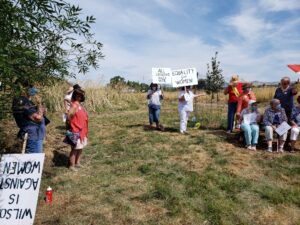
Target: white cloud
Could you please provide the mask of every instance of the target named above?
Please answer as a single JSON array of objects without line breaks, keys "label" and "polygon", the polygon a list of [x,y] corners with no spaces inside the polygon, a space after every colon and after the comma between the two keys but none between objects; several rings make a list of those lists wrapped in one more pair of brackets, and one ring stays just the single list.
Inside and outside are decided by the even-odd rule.
[{"label": "white cloud", "polygon": [[250,40],[256,40],[260,38],[265,34],[272,30],[273,26],[273,24],[266,21],[262,18],[257,15],[255,10],[251,9],[246,9],[248,10],[241,11],[239,14],[228,17],[223,20],[223,22],[225,25],[233,27],[238,33],[240,35],[245,39],[249,41]]},{"label": "white cloud", "polygon": [[284,11],[295,10],[300,9],[300,1],[298,0],[259,0],[259,5],[265,9],[263,10],[269,11],[273,11],[277,12],[280,11]]},{"label": "white cloud", "polygon": [[177,7],[174,3],[174,0],[173,2],[169,0],[155,0],[153,1],[161,7],[174,12],[178,12],[178,8]]},{"label": "white cloud", "polygon": [[[98,71],[91,74],[89,78],[98,79],[105,77],[106,82],[115,75],[125,76],[126,79],[150,82],[151,76],[151,68],[158,66],[177,68],[197,67],[200,74],[205,75],[206,71],[206,65],[210,60],[215,51],[219,51],[219,58],[225,76],[229,78],[231,74],[238,73],[246,80],[275,81],[285,74],[292,74],[286,67],[286,63],[296,63],[295,60],[300,58],[299,51],[281,47],[290,42],[295,42],[295,38],[284,40],[284,34],[288,34],[299,21],[295,20],[285,24],[285,28],[277,24],[273,24],[266,19],[261,12],[257,12],[250,8],[243,8],[236,14],[228,17],[219,25],[233,28],[232,37],[241,35],[242,40],[224,36],[220,37],[221,45],[217,47],[204,43],[201,36],[172,31],[163,23],[162,18],[155,16],[149,12],[145,12],[143,8],[131,7],[129,4],[125,6],[116,1],[96,0],[86,0],[82,6],[85,13],[94,15],[97,19],[96,23],[93,27],[97,37],[104,45],[103,51],[106,57]],[[170,1],[156,0],[157,4],[172,11],[174,9]],[[265,53],[260,48],[263,43],[277,45]],[[71,0],[78,4],[80,0]]]}]

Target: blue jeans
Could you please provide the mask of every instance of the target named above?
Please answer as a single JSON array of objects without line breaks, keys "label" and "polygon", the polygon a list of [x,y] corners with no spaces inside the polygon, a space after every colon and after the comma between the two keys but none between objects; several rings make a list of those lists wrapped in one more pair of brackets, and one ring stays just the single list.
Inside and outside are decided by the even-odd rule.
[{"label": "blue jeans", "polygon": [[27,140],[26,151],[26,153],[42,153],[43,151],[43,140]]},{"label": "blue jeans", "polygon": [[235,117],[235,115],[237,108],[237,102],[231,102],[233,103],[228,103],[228,110],[227,125],[227,131],[232,131],[233,129]]},{"label": "blue jeans", "polygon": [[241,128],[244,132],[245,139],[246,143],[247,146],[252,145],[257,145],[258,141],[259,133],[259,126],[256,124],[248,125],[250,124],[244,124],[244,122],[241,126]]},{"label": "blue jeans", "polygon": [[152,122],[159,123],[160,113],[160,109],[154,109],[150,107],[149,108],[149,123],[152,124],[154,123]]}]

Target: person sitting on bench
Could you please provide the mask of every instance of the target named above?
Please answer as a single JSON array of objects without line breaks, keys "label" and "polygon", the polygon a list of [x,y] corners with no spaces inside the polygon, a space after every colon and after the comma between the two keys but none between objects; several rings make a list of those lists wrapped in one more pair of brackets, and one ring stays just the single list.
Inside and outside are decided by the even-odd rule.
[{"label": "person sitting on bench", "polygon": [[290,139],[291,141],[291,151],[293,152],[295,149],[295,144],[297,140],[300,130],[300,96],[298,96],[297,99],[298,105],[293,107],[291,115],[291,126],[292,126]]},{"label": "person sitting on bench", "polygon": [[247,108],[243,109],[240,115],[240,119],[239,121],[241,125],[241,129],[244,131],[244,135],[246,143],[246,148],[249,150],[256,150],[256,146],[258,142],[259,132],[259,127],[258,123],[260,122],[261,118],[261,116],[257,108],[257,102],[254,100],[249,100]]},{"label": "person sitting on bench", "polygon": [[[263,122],[265,126],[265,136],[268,143],[268,147],[267,150],[268,152],[272,152],[272,148],[273,134],[276,129],[284,122],[288,121],[284,108],[282,108],[279,100],[277,99],[272,99],[270,102],[270,107],[268,107],[265,111],[264,115]],[[279,152],[283,152],[284,143],[285,143],[287,136],[287,132],[280,136],[279,137]]]}]

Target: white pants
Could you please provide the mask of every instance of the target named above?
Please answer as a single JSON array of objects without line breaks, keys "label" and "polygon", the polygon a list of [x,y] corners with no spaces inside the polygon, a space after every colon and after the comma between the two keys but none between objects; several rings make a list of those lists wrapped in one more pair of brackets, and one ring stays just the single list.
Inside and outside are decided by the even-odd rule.
[{"label": "white pants", "polygon": [[181,109],[179,109],[180,123],[180,132],[186,132],[187,128],[187,124],[190,113],[191,112]]},{"label": "white pants", "polygon": [[[267,141],[269,141],[273,140],[273,131],[274,133],[272,126],[266,126],[265,129],[265,137]],[[283,135],[279,137],[279,139],[285,141],[287,137],[287,133],[283,134]]]},{"label": "white pants", "polygon": [[294,128],[292,128],[291,131],[290,140],[295,141],[297,140],[300,130],[300,128],[298,127]]}]

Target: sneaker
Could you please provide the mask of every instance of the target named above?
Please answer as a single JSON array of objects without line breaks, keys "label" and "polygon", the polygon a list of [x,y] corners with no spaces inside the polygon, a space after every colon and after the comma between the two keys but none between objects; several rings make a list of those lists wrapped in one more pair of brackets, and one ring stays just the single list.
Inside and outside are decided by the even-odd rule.
[{"label": "sneaker", "polygon": [[252,150],[252,149],[251,145],[247,146],[246,147],[247,150]]},{"label": "sneaker", "polygon": [[70,170],[74,172],[77,172],[78,170],[79,169],[75,168],[75,166],[70,166],[69,169]]},{"label": "sneaker", "polygon": [[272,153],[273,151],[272,152],[272,147],[268,147],[267,149],[267,153],[268,152]]},{"label": "sneaker", "polygon": [[256,145],[252,145],[252,150],[255,151],[256,151]]},{"label": "sneaker", "polygon": [[284,152],[283,147],[280,147],[278,151],[278,152],[283,153]]},{"label": "sneaker", "polygon": [[227,130],[226,133],[229,134],[231,133],[231,130]]}]

